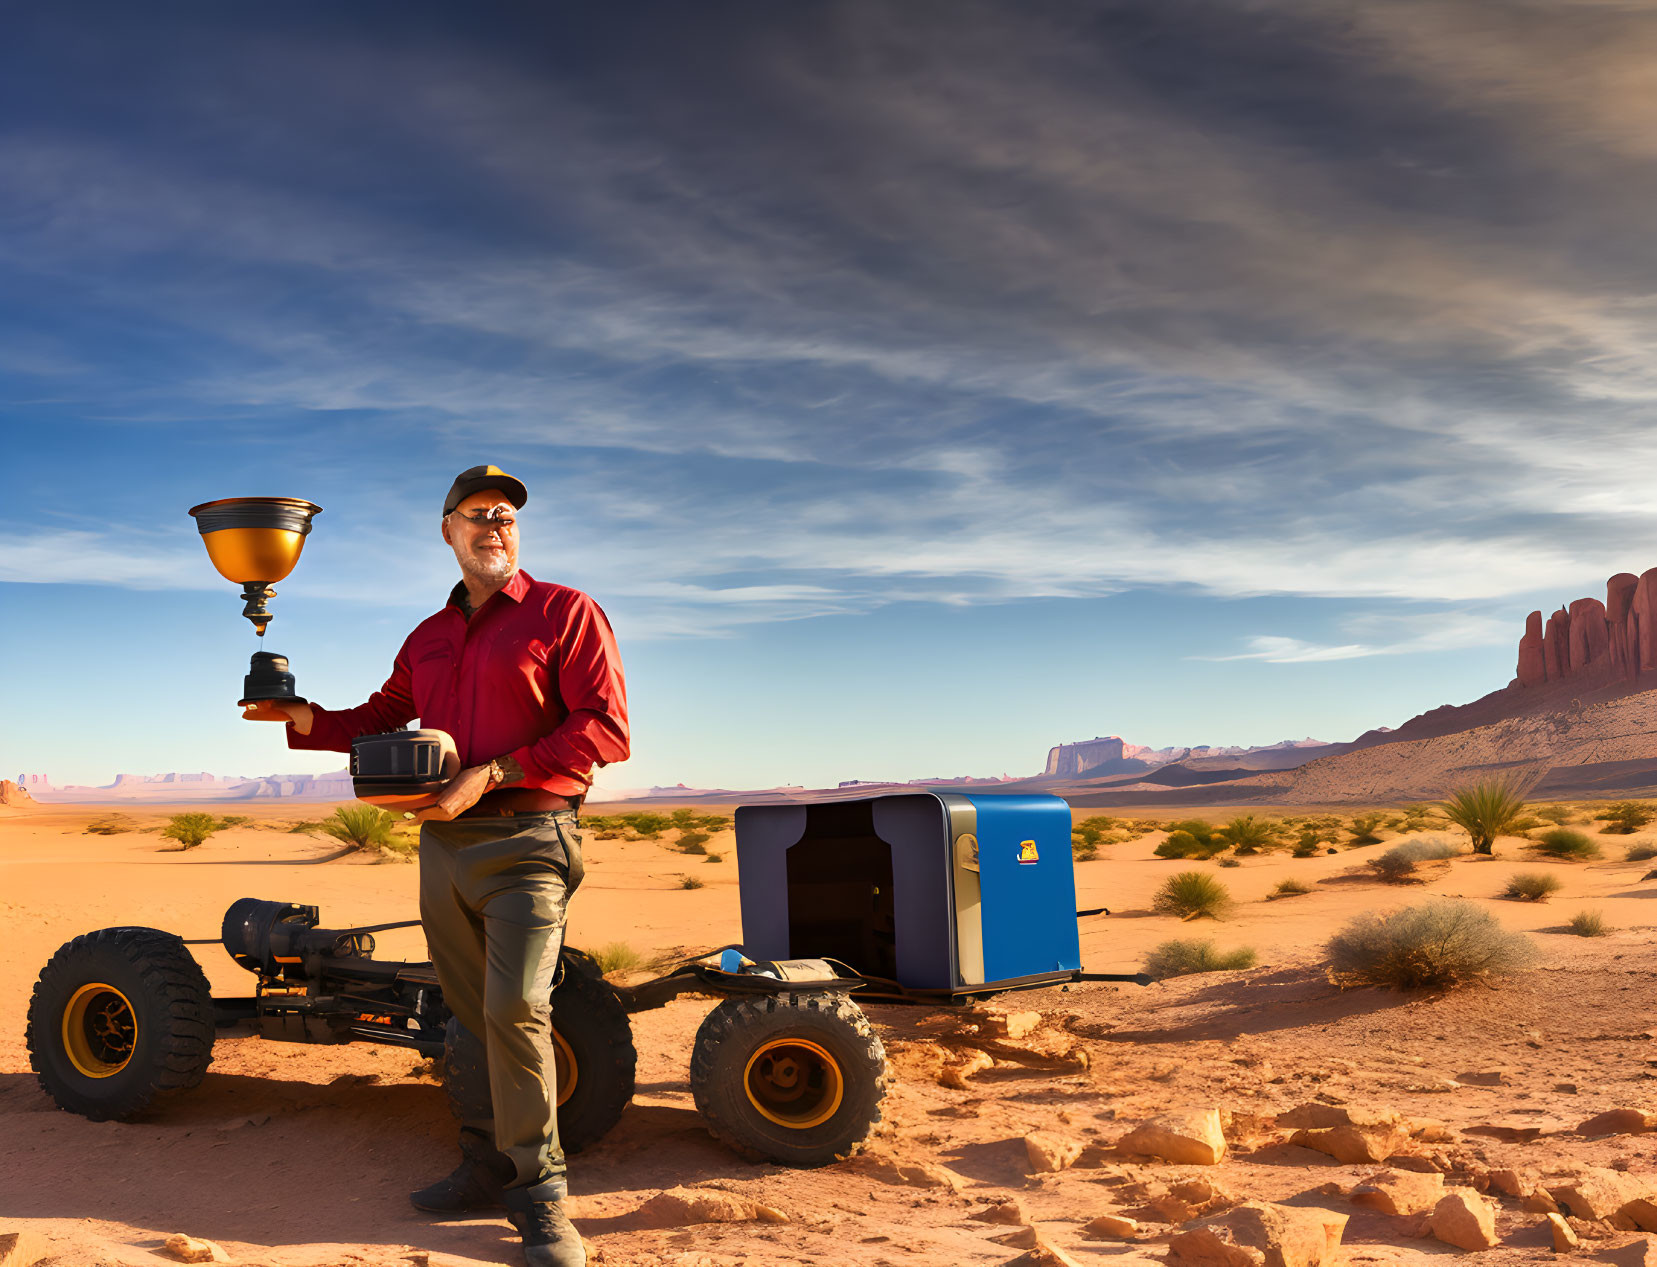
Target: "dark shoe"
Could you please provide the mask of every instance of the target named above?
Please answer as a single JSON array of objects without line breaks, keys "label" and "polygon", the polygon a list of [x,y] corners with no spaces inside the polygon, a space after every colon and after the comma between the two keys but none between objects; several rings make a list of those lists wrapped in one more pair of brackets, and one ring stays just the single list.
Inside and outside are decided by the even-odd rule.
[{"label": "dark shoe", "polygon": [[525,1261],[529,1267],[585,1267],[587,1260],[582,1240],[565,1212],[562,1201],[566,1189],[561,1179],[527,1187],[508,1188],[503,1194],[509,1219],[522,1236]]},{"label": "dark shoe", "polygon": [[436,1213],[459,1213],[502,1208],[504,1204],[502,1183],[470,1158],[465,1158],[450,1175],[409,1195],[415,1208]]}]

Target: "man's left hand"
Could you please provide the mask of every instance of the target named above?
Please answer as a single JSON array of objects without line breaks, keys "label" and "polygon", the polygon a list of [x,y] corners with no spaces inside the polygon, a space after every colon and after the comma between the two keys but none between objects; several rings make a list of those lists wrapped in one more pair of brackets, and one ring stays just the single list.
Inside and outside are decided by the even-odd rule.
[{"label": "man's left hand", "polygon": [[491,787],[491,769],[489,764],[462,769],[447,785],[434,804],[413,812],[416,821],[449,821],[474,806]]}]

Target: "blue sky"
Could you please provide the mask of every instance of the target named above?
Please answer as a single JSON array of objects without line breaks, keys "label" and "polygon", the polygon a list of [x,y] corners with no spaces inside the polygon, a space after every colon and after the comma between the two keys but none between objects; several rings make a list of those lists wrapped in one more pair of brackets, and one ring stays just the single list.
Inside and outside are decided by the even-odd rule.
[{"label": "blue sky", "polygon": [[602,783],[746,786],[1037,770],[1050,744],[1113,732],[1150,745],[1342,738],[1505,685],[1525,612],[1601,591],[1606,575],[1652,566],[1657,258],[1649,217],[1657,190],[1657,15],[1631,5],[1400,3],[1356,11],[1299,5],[951,3],[902,4],[81,6],[9,13],[0,47],[0,616],[0,770],[81,783],[171,769],[243,773],[338,768],[237,717],[234,702],[254,639],[183,511],[214,496],[301,495],[325,507],[268,635],[321,704],[355,704],[380,682],[405,632],[440,603],[455,573],[435,520],[454,472],[493,460],[528,483],[522,565],[590,591],[612,616],[630,673],[637,756]]}]

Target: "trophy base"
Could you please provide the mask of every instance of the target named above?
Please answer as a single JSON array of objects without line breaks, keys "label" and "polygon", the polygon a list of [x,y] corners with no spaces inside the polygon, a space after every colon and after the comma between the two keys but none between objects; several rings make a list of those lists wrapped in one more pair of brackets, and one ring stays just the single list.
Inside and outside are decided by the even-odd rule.
[{"label": "trophy base", "polygon": [[238,700],[238,706],[244,707],[254,703],[267,701],[279,704],[308,704],[309,702],[306,698],[288,694],[263,694]]}]

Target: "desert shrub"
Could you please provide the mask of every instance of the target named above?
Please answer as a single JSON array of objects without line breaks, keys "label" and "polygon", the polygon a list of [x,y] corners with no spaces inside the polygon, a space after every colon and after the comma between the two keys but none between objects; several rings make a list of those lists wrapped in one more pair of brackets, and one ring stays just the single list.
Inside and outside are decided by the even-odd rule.
[{"label": "desert shrub", "polygon": [[321,829],[322,823],[316,820],[306,820],[297,823],[287,829],[289,834],[303,834],[317,831]]},{"label": "desert shrub", "polygon": [[618,816],[616,821],[631,829],[642,839],[656,839],[664,830],[673,825],[671,819],[661,814],[648,812],[637,812]]},{"label": "desert shrub", "polygon": [[715,863],[720,863],[723,859],[723,855],[713,851],[707,851],[704,858],[704,864]]},{"label": "desert shrub", "polygon": [[1554,804],[1534,807],[1532,811],[1536,817],[1543,821],[1558,825],[1564,825],[1572,821],[1574,815],[1572,810],[1566,806]]},{"label": "desert shrub", "polygon": [[1453,792],[1440,808],[1445,817],[1453,824],[1469,832],[1474,853],[1491,855],[1495,838],[1510,831],[1514,822],[1523,816],[1526,806],[1516,791],[1505,782],[1498,780],[1487,780]]},{"label": "desert shrub", "polygon": [[1379,843],[1381,838],[1378,833],[1387,817],[1383,813],[1371,812],[1352,816],[1348,830],[1350,844],[1357,846]]},{"label": "desert shrub", "polygon": [[1159,913],[1190,919],[1201,917],[1222,918],[1230,906],[1232,900],[1228,891],[1217,879],[1203,872],[1189,871],[1173,875],[1159,888],[1153,898],[1153,909]]},{"label": "desert shrub", "polygon": [[1163,825],[1158,820],[1146,819],[1139,819],[1135,820],[1128,820],[1123,827],[1134,836],[1141,836],[1164,829]]},{"label": "desert shrub", "polygon": [[1098,847],[1096,843],[1072,838],[1072,852],[1074,861],[1090,861],[1096,859],[1098,852]]},{"label": "desert shrub", "polygon": [[631,970],[645,963],[643,954],[624,941],[612,941],[590,952],[591,956],[598,965],[604,975]]},{"label": "desert shrub", "polygon": [[395,821],[392,831],[387,841],[375,846],[381,855],[381,861],[393,860],[413,861],[418,857],[419,841],[419,826]]},{"label": "desert shrub", "polygon": [[584,830],[591,833],[598,839],[626,838],[626,825],[614,816],[584,815],[581,818],[581,825]]},{"label": "desert shrub", "polygon": [[1601,857],[1602,853],[1601,847],[1582,832],[1562,827],[1554,827],[1526,847],[1541,856],[1563,859],[1582,860]]},{"label": "desert shrub", "polygon": [[1438,900],[1388,913],[1366,912],[1351,921],[1326,944],[1329,980],[1341,988],[1375,985],[1398,988],[1449,987],[1525,969],[1535,960],[1534,946],[1524,935],[1504,930],[1492,914],[1471,901]]},{"label": "desert shrub", "polygon": [[1185,820],[1168,825],[1168,838],[1154,849],[1155,856],[1179,859],[1187,858],[1208,859],[1224,851],[1230,844],[1229,840],[1217,833],[1214,826],[1202,820]]},{"label": "desert shrub", "polygon": [[688,875],[683,875],[678,887],[683,890],[694,890],[704,887],[704,881],[694,876]]},{"label": "desert shrub", "polygon": [[1305,894],[1311,892],[1311,888],[1303,883],[1292,878],[1288,878],[1279,882],[1272,892],[1268,894],[1266,900],[1270,901]]},{"label": "desert shrub", "polygon": [[1604,922],[1603,914],[1596,910],[1584,910],[1573,916],[1567,926],[1570,932],[1576,935],[1586,937],[1598,937],[1607,935],[1610,930]]},{"label": "desert shrub", "polygon": [[1657,844],[1647,842],[1629,846],[1625,852],[1625,859],[1629,861],[1643,861],[1657,856]]},{"label": "desert shrub", "polygon": [[1246,947],[1224,952],[1219,951],[1212,940],[1170,940],[1157,945],[1145,958],[1143,972],[1157,980],[1206,972],[1239,970],[1251,967],[1257,962],[1256,951]]},{"label": "desert shrub", "polygon": [[1379,878],[1388,883],[1404,883],[1414,881],[1417,877],[1418,863],[1445,859],[1455,856],[1461,851],[1449,842],[1432,838],[1403,841],[1375,858],[1368,860],[1367,864]]},{"label": "desert shrub", "polygon": [[218,823],[212,814],[198,812],[174,814],[160,833],[162,837],[177,841],[179,850],[186,850],[200,845],[218,829]]},{"label": "desert shrub", "polygon": [[1543,901],[1562,887],[1561,882],[1557,877],[1550,874],[1537,872],[1520,872],[1513,875],[1500,895],[1506,899],[1526,901]]},{"label": "desert shrub", "polygon": [[109,835],[126,833],[135,830],[135,823],[129,816],[117,813],[98,818],[90,822],[85,830],[85,834]]},{"label": "desert shrub", "polygon": [[1609,824],[1602,831],[1613,834],[1631,834],[1650,823],[1657,814],[1648,803],[1637,801],[1621,801],[1607,806],[1594,818]]},{"label": "desert shrub", "polygon": [[338,806],[331,818],[318,825],[320,831],[357,849],[391,850],[394,846],[393,828],[398,821],[389,813],[375,805]]},{"label": "desert shrub", "polygon": [[1321,851],[1321,842],[1317,839],[1307,839],[1303,838],[1295,844],[1291,850],[1291,857],[1302,859],[1317,856]]},{"label": "desert shrub", "polygon": [[1441,820],[1432,805],[1412,805],[1405,808],[1399,816],[1397,823],[1399,829],[1406,832],[1422,831],[1442,824]]},{"label": "desert shrub", "polygon": [[1238,854],[1251,854],[1273,846],[1277,841],[1280,829],[1278,824],[1270,820],[1257,819],[1253,814],[1233,818],[1214,833],[1229,842]]},{"label": "desert shrub", "polygon": [[1200,819],[1182,820],[1168,824],[1167,829],[1169,833],[1184,832],[1205,846],[1214,844],[1216,852],[1225,847],[1225,841],[1216,842],[1217,828],[1212,824]]},{"label": "desert shrub", "polygon": [[1131,834],[1119,820],[1105,816],[1094,816],[1073,824],[1071,835],[1073,857],[1079,861],[1091,860],[1096,857],[1100,845],[1118,843],[1123,840],[1131,838]]},{"label": "desert shrub", "polygon": [[252,821],[250,816],[233,815],[222,817],[218,820],[218,829],[226,829],[244,825]]},{"label": "desert shrub", "polygon": [[710,837],[707,832],[696,829],[681,832],[676,846],[680,852],[690,854],[701,855],[706,853],[705,843]]},{"label": "desert shrub", "polygon": [[1217,865],[1226,868],[1234,868],[1241,867],[1242,863],[1239,858],[1232,856],[1223,856],[1217,859]]}]

